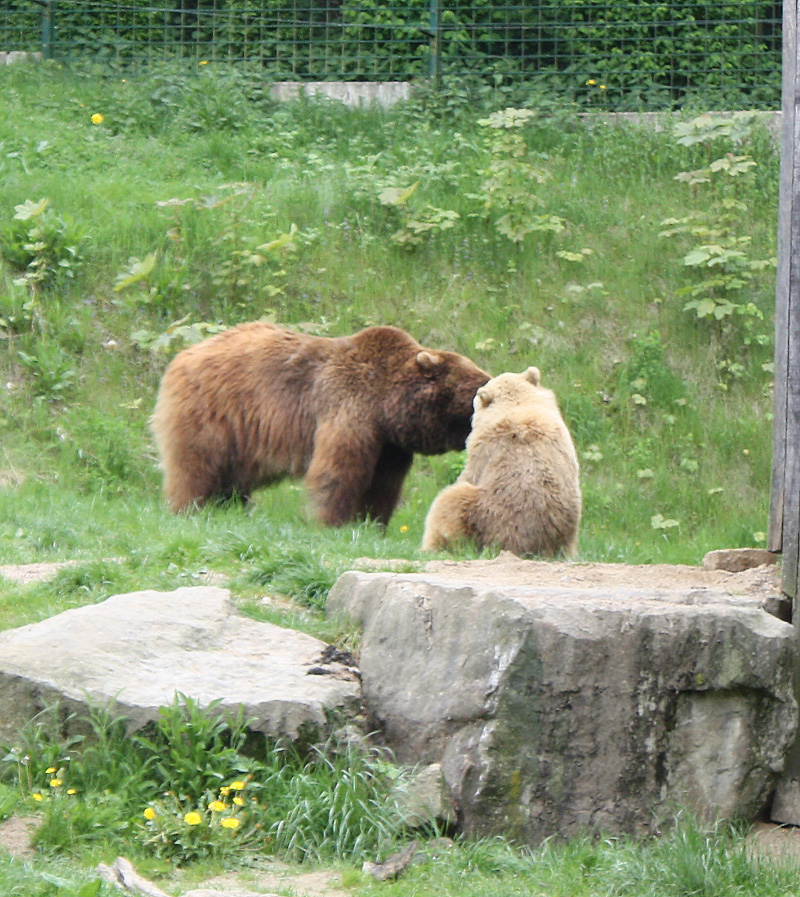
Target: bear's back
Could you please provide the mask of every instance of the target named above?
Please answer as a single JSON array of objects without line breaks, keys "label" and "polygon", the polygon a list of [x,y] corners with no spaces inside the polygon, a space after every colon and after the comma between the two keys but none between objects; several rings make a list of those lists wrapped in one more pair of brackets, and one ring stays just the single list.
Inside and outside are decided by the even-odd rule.
[{"label": "bear's back", "polygon": [[288,331],[265,322],[254,322],[234,327],[180,352],[169,365],[162,379],[152,425],[162,455],[175,452],[174,446],[191,446],[207,455],[218,451],[226,454],[242,485],[269,480],[284,474],[300,477],[307,467],[313,450],[313,438],[316,415],[313,385],[328,358],[327,341]]},{"label": "bear's back", "polygon": [[236,400],[255,392],[261,395],[275,388],[290,387],[295,391],[301,382],[313,380],[331,355],[333,341],[289,331],[266,322],[254,322],[239,325],[184,350],[175,357],[165,372],[163,386],[169,388],[181,382],[185,388],[200,389],[226,402]]},{"label": "bear's back", "polygon": [[[519,555],[532,554],[552,555],[563,549],[571,550],[575,542],[582,506],[578,464],[571,442],[540,438],[525,441],[511,428],[481,461],[481,452],[476,457],[474,466],[480,465],[472,523],[480,546],[498,545]],[[469,480],[469,464],[465,471],[465,479]]]},{"label": "bear's back", "polygon": [[480,546],[499,545],[518,554],[552,554],[574,543],[581,514],[581,496],[578,461],[573,442],[551,391],[537,389],[536,401],[526,401],[520,404],[497,402],[476,413],[474,427],[467,444],[468,459],[462,478],[478,487],[473,522]]}]

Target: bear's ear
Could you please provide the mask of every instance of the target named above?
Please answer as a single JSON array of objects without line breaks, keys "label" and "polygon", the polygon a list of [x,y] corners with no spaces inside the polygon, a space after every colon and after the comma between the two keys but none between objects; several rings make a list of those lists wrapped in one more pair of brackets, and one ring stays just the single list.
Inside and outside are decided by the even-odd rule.
[{"label": "bear's ear", "polygon": [[441,369],[444,363],[444,359],[441,355],[425,350],[423,350],[417,353],[416,359],[418,367],[423,374],[432,374]]},{"label": "bear's ear", "polygon": [[526,379],[530,382],[535,386],[539,386],[541,378],[539,368],[534,366],[530,366],[526,371],[524,375]]},{"label": "bear's ear", "polygon": [[488,406],[492,401],[492,396],[489,390],[484,387],[480,387],[476,393],[473,403],[474,410],[477,411]]}]

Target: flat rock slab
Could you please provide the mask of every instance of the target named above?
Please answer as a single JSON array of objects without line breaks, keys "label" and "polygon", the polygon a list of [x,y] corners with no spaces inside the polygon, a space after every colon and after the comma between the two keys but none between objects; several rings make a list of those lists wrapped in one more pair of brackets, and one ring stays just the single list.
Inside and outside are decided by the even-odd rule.
[{"label": "flat rock slab", "polygon": [[402,761],[439,764],[458,822],[469,835],[504,834],[534,844],[556,833],[569,838],[589,829],[612,834],[650,834],[683,805],[706,818],[753,818],[765,809],[798,723],[791,679],[796,652],[792,627],[762,609],[773,591],[772,573],[724,574],[692,568],[625,568],[621,565],[543,565],[502,557],[496,562],[459,563],[421,574],[349,572],[339,578],[328,600],[328,612],[349,615],[363,630],[360,664],[364,703],[371,722]]},{"label": "flat rock slab", "polygon": [[115,711],[127,717],[131,732],[158,718],[159,707],[172,704],[178,692],[204,705],[220,700],[221,711],[243,709],[252,729],[273,737],[324,737],[332,711],[357,711],[361,690],[357,677],[345,665],[324,660],[325,643],[306,634],[239,616],[227,590],[214,587],[185,587],[172,592],[142,591],[111,597],[101,603],[70,610],[41,622],[0,633],[0,740],[11,741],[18,728],[57,700],[65,710],[83,712],[91,705],[114,705]]}]

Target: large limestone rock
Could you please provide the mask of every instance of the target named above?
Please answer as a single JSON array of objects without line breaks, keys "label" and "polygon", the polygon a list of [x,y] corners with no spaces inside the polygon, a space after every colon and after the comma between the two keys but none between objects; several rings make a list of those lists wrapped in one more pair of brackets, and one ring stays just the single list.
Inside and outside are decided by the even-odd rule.
[{"label": "large limestone rock", "polygon": [[360,689],[357,677],[342,663],[326,660],[325,644],[312,636],[239,616],[225,589],[210,587],[188,587],[169,592],[143,591],[111,597],[102,603],[69,610],[47,620],[0,633],[0,741],[13,742],[16,729],[57,700],[65,710],[85,712],[89,705],[115,705],[116,711],[126,717],[132,731],[157,718],[159,707],[172,703],[179,692],[205,705],[220,700],[222,710],[243,708],[253,730],[288,739],[324,737],[334,711],[354,712],[359,708]]},{"label": "large limestone rock", "polygon": [[350,616],[364,629],[360,665],[366,711],[403,762],[441,763],[444,782],[463,828],[472,835],[503,833],[534,844],[555,833],[569,837],[587,829],[646,835],[683,805],[705,817],[754,818],[769,799],[798,719],[791,686],[794,655],[792,627],[762,610],[763,594],[739,594],[728,586],[708,588],[669,572],[657,586],[621,586],[618,579],[581,581],[580,571],[548,586],[520,568],[502,582],[499,572],[472,576],[464,564],[456,576],[349,572],[338,580],[328,600],[329,612]]}]

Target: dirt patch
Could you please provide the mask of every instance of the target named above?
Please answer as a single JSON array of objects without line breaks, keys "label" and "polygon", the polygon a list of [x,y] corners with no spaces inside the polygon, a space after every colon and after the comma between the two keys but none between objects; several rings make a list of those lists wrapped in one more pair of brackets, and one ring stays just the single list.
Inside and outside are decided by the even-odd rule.
[{"label": "dirt patch", "polygon": [[347,897],[348,892],[343,889],[341,875],[333,870],[318,870],[299,873],[277,862],[270,863],[268,869],[250,870],[242,877],[229,874],[213,878],[203,883],[201,887],[224,894],[237,889],[241,890],[245,888],[259,892],[289,891],[297,897]]},{"label": "dirt patch", "polygon": [[584,590],[597,590],[611,593],[628,592],[651,592],[667,597],[672,593],[695,596],[701,601],[704,593],[720,593],[752,600],[782,619],[789,620],[790,606],[781,589],[780,572],[777,564],[764,565],[736,572],[685,565],[632,565],[617,563],[587,563],[564,561],[535,561],[522,559],[509,552],[501,552],[496,558],[468,561],[442,560],[430,561],[415,567],[408,562],[361,558],[354,562],[354,568],[365,572],[395,570],[401,573],[416,572],[432,574],[439,578],[503,587],[533,587]]},{"label": "dirt patch", "polygon": [[0,823],[0,849],[3,849],[15,858],[24,860],[32,857],[36,854],[31,843],[33,835],[40,823],[39,819],[35,817],[13,816]]},{"label": "dirt patch", "polygon": [[[20,584],[26,584],[48,580],[63,569],[79,565],[82,561],[71,561],[36,563],[20,565],[0,565],[0,578]],[[193,584],[200,585],[217,585],[224,586],[227,581],[227,577],[212,571],[201,571],[193,576]],[[111,560],[116,563],[116,558]]]},{"label": "dirt patch", "polygon": [[615,597],[627,592],[651,593],[653,597],[669,600],[674,594],[681,603],[713,600],[720,594],[760,607],[785,622],[791,622],[792,610],[791,600],[782,593],[780,571],[776,563],[764,564],[737,572],[685,565],[633,565],[610,563],[553,562],[523,560],[508,552],[502,552],[496,558],[466,562],[434,561],[425,564],[424,571],[447,579],[460,580],[507,587],[540,587],[597,591]]},{"label": "dirt patch", "polygon": [[67,561],[65,562],[37,563],[21,565],[0,565],[0,578],[21,584],[27,584],[39,581],[45,581],[49,579],[62,569],[76,565],[78,561]]},{"label": "dirt patch", "polygon": [[450,579],[463,579],[500,585],[649,590],[677,590],[708,589],[738,594],[780,593],[780,576],[776,565],[762,566],[736,573],[684,565],[629,565],[625,564],[535,561],[524,560],[508,552],[502,552],[496,558],[463,562],[445,560],[428,562],[423,570]]}]

